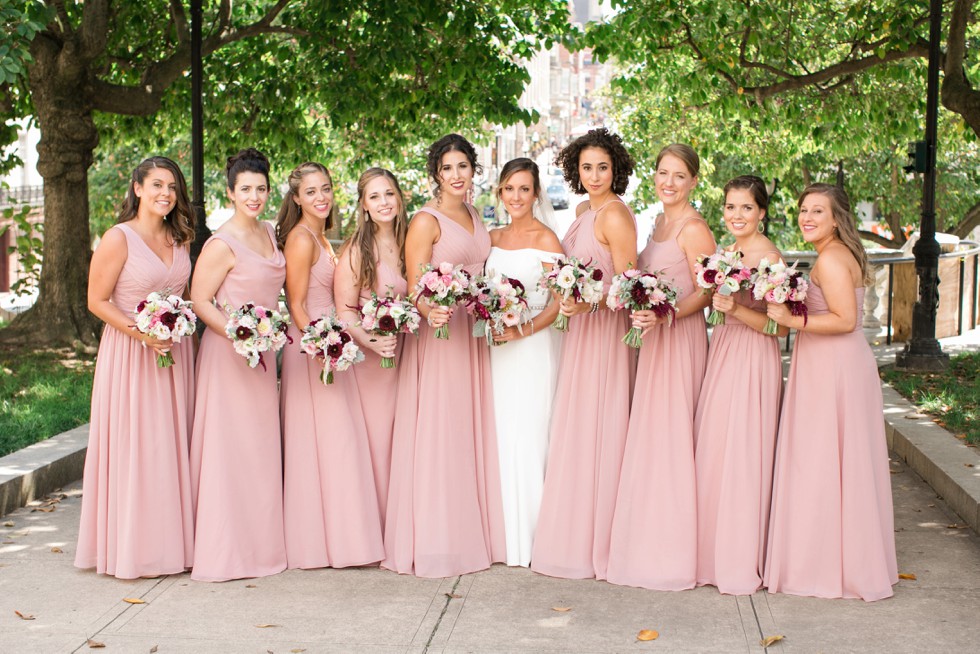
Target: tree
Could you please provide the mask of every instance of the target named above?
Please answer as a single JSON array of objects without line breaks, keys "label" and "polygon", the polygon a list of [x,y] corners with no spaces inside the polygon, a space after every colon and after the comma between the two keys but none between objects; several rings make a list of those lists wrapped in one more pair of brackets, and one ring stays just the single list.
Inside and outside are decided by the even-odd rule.
[{"label": "tree", "polygon": [[[341,132],[348,146],[365,159],[375,152],[402,148],[449,126],[457,129],[482,122],[510,123],[534,118],[516,104],[528,77],[518,60],[566,33],[568,5],[560,0],[505,0],[493,6],[470,0],[435,0],[424,5],[383,0],[223,0],[207,5],[204,19],[205,109],[211,152],[216,159],[246,144],[259,144],[272,154],[296,163],[310,150],[323,149],[324,133]],[[15,0],[17,9],[36,30],[12,33],[7,23],[5,39],[30,46],[25,65],[0,79],[3,117],[33,116],[41,130],[38,169],[45,181],[45,238],[39,300],[34,308],[17,319],[11,328],[41,342],[95,341],[98,323],[86,310],[85,291],[89,255],[88,170],[101,138],[143,134],[145,141],[172,142],[175,129],[186,127],[188,115],[190,38],[186,0]]]},{"label": "tree", "polygon": [[[585,37],[598,59],[615,59],[621,71],[611,92],[619,127],[640,150],[675,128],[674,137],[695,140],[704,154],[741,161],[745,170],[766,171],[797,192],[806,181],[832,181],[841,165],[854,192],[855,198],[877,199],[881,214],[897,237],[891,240],[867,233],[868,238],[893,245],[903,242],[899,227],[913,203],[907,201],[913,188],[902,169],[906,142],[921,138],[924,112],[928,22],[928,6],[896,0],[796,2],[792,0],[669,0],[665,2],[613,2],[621,9],[607,22],[590,27]],[[939,166],[955,160],[945,199],[945,228],[963,237],[980,223],[980,204],[975,189],[976,177],[963,162],[978,163],[976,138],[980,131],[979,92],[974,88],[980,73],[975,44],[980,33],[970,13],[977,0],[956,0],[949,20],[943,98],[951,113],[944,113]]]}]

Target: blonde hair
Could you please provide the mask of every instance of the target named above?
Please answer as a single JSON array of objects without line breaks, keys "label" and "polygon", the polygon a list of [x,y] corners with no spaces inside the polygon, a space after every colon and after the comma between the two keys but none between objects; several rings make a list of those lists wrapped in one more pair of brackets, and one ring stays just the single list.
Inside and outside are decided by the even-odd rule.
[{"label": "blonde hair", "polygon": [[822,183],[815,183],[806,187],[798,200],[798,209],[808,195],[817,194],[824,196],[829,200],[833,217],[837,227],[837,238],[847,247],[859,264],[865,285],[870,281],[870,274],[867,255],[856,227],[856,222],[851,211],[851,207],[848,195],[841,187]]},{"label": "blonde hair", "polygon": [[[299,186],[306,175],[317,173],[323,173],[327,178],[332,187],[333,185],[332,176],[327,168],[318,162],[305,162],[293,169],[288,177],[288,189],[283,198],[276,220],[276,231],[277,239],[280,248],[284,247],[287,236],[298,223],[302,215],[301,209],[295,200],[299,192]],[[330,230],[337,221],[338,211],[335,200],[325,223],[324,230]]]},{"label": "blonde hair", "polygon": [[698,154],[691,146],[684,144],[674,143],[663,148],[659,153],[655,162],[655,167],[659,167],[662,159],[667,155],[671,155],[680,159],[685,165],[692,176],[698,177],[700,168],[700,160]]},{"label": "blonde hair", "polygon": [[363,173],[357,182],[357,201],[355,215],[357,226],[343,248],[352,247],[358,254],[358,265],[355,271],[353,256],[350,260],[356,283],[363,289],[374,290],[378,278],[375,251],[376,225],[364,207],[364,195],[366,187],[372,180],[382,177],[388,180],[395,192],[398,205],[393,225],[394,234],[399,252],[399,271],[402,276],[406,275],[404,249],[408,226],[408,219],[404,196],[397,179],[391,171],[378,167],[372,167]]}]

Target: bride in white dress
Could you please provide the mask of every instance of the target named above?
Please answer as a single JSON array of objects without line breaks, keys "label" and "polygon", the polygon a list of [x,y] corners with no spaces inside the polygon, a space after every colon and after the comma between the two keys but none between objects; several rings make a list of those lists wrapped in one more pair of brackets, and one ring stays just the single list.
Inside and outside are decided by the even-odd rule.
[{"label": "bride in white dress", "polygon": [[538,279],[563,251],[553,229],[534,216],[534,208],[543,206],[537,165],[531,159],[519,158],[510,161],[502,168],[496,195],[511,218],[508,225],[490,232],[492,247],[485,268],[488,274],[497,273],[520,280],[525,287],[531,318],[520,330],[511,326],[495,338],[499,345],[491,349],[491,367],[506,540],[506,564],[512,566],[529,566],[543,487],[552,403],[556,384],[561,334],[550,327],[558,312],[558,303],[550,301],[550,294],[537,288]]}]

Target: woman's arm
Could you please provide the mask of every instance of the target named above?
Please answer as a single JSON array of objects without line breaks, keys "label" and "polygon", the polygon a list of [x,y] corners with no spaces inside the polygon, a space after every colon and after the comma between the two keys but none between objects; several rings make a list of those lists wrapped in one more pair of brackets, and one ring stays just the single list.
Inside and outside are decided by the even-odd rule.
[{"label": "woman's arm", "polygon": [[283,251],[286,263],[285,295],[292,323],[301,331],[307,327],[312,319],[320,316],[310,316],[306,304],[309,288],[310,272],[318,257],[318,248],[314,238],[303,230],[295,230],[287,238]]},{"label": "woman's arm", "polygon": [[[688,220],[676,238],[679,246],[685,254],[692,280],[695,278],[694,266],[699,257],[714,254],[717,247],[713,235],[704,220],[700,218]],[[674,319],[680,319],[701,311],[711,303],[711,295],[698,292],[699,289],[695,285],[695,292],[690,294],[678,303]]]},{"label": "woman's arm", "polygon": [[361,287],[356,278],[355,268],[359,267],[360,252],[355,252],[352,244],[346,247],[337,264],[334,279],[334,299],[338,315],[347,325],[347,329],[360,346],[371,350],[383,357],[392,357],[397,346],[397,335],[382,336],[368,333],[359,325],[361,317],[359,312]]},{"label": "woman's arm", "polygon": [[223,337],[227,337],[225,329],[228,320],[223,308],[216,307],[214,303],[215,295],[229,272],[235,266],[235,255],[229,246],[219,239],[213,239],[204,247],[197,260],[192,282],[190,296],[193,303],[193,310],[206,326]]},{"label": "woman's arm", "polygon": [[785,304],[768,304],[767,315],[780,325],[806,332],[821,334],[839,334],[851,332],[856,328],[858,310],[855,291],[855,270],[859,278],[859,269],[857,263],[844,245],[830,244],[818,257],[814,265],[811,277],[819,279],[822,292],[828,306],[828,313],[808,316],[805,326],[803,316],[793,316]]},{"label": "woman's arm", "polygon": [[[406,271],[409,293],[413,293],[420,277],[422,267],[430,263],[434,244],[438,241],[441,234],[437,219],[431,214],[421,210],[411,219],[406,237],[405,250]],[[432,327],[440,327],[448,322],[452,312],[452,307],[435,306],[423,301],[416,301],[416,305],[420,313]]]}]

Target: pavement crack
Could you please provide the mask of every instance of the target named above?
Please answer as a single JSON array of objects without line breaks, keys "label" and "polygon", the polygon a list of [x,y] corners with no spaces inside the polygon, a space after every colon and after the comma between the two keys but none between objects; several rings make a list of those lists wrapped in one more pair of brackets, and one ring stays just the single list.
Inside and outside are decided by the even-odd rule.
[{"label": "pavement crack", "polygon": [[[760,642],[764,641],[765,637],[754,601],[754,595],[750,595],[749,598],[750,606],[752,607],[753,615],[758,630]],[[764,647],[764,651],[769,649]]]},{"label": "pavement crack", "polygon": [[438,631],[444,616],[448,610],[449,604],[452,600],[456,590],[462,580],[462,576],[458,576],[451,590],[446,595],[445,603],[424,647],[423,654],[428,651],[431,644],[435,636]]}]

